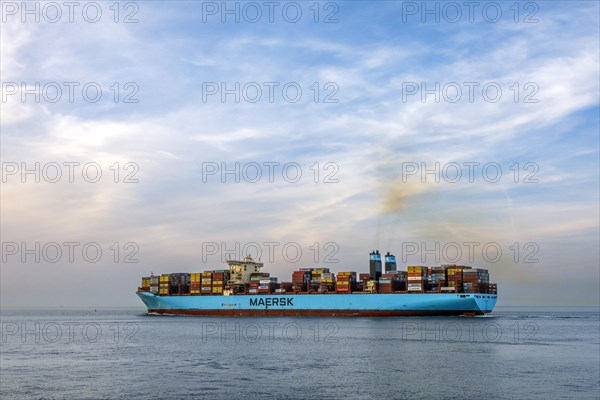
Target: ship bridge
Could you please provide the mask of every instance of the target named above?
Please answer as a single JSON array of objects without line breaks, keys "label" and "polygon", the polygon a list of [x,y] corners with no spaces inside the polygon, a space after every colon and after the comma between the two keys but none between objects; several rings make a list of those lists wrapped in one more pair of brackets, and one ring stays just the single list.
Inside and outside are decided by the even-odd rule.
[{"label": "ship bridge", "polygon": [[230,284],[233,285],[250,284],[250,277],[252,273],[260,272],[264,265],[263,263],[254,261],[254,259],[249,255],[244,258],[244,261],[234,260],[230,260],[232,259],[226,261],[229,267],[230,273]]}]

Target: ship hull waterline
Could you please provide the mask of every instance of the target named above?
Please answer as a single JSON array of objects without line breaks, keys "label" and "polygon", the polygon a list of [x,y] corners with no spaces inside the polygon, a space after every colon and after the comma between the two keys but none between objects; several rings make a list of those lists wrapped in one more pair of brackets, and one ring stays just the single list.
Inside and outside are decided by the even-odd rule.
[{"label": "ship hull waterline", "polygon": [[426,293],[404,294],[306,294],[244,295],[161,296],[141,291],[137,293],[148,309],[148,314],[169,315],[226,316],[285,316],[330,317],[388,317],[411,316],[454,316],[458,315],[471,316],[483,315],[492,312],[497,300],[497,295],[487,294],[464,294]]}]

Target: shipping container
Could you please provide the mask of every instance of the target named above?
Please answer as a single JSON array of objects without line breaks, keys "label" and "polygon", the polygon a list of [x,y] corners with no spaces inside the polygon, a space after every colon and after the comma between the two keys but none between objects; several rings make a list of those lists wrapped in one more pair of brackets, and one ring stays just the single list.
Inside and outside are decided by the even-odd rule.
[{"label": "shipping container", "polygon": [[[256,293],[284,293],[288,292],[319,293],[331,292],[346,293],[357,291],[388,293],[403,291],[419,292],[496,293],[497,289],[495,284],[489,284],[489,270],[453,264],[433,267],[419,266],[409,266],[407,271],[387,270],[385,274],[378,273],[378,280],[372,280],[369,273],[358,273],[351,271],[341,271],[335,274],[324,268],[304,268],[292,272],[291,282],[278,283],[277,277],[271,277],[269,273],[253,272],[245,284],[235,285],[231,287],[234,294],[249,293],[249,289]],[[215,270],[198,273],[176,273],[142,277],[140,290],[165,295],[221,295],[230,282],[230,272],[226,270]]]}]

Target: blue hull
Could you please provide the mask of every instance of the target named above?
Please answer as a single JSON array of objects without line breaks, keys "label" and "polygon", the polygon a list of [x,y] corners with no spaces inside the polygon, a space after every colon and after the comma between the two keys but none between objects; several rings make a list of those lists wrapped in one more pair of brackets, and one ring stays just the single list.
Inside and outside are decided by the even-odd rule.
[{"label": "blue hull", "polygon": [[211,295],[189,296],[160,296],[147,292],[139,291],[138,295],[146,305],[149,314],[177,314],[239,316],[402,316],[425,315],[481,315],[492,311],[497,301],[497,294],[428,293],[402,294],[290,294],[264,295],[235,295],[227,296]]}]

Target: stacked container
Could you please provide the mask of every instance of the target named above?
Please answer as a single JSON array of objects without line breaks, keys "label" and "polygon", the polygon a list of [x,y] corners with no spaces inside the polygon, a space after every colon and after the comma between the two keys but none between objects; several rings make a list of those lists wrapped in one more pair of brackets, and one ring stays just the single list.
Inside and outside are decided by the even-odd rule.
[{"label": "stacked container", "polygon": [[259,281],[258,292],[260,294],[269,294],[273,292],[276,286],[277,281],[276,277],[263,276]]},{"label": "stacked container", "polygon": [[[379,287],[379,293],[387,294],[392,293],[393,293],[393,287],[392,282],[393,278],[389,276],[387,277],[383,277],[382,275],[382,277],[378,279]],[[383,274],[386,275],[392,275],[390,274]]]},{"label": "stacked container", "polygon": [[407,290],[410,292],[421,292],[426,290],[427,278],[427,267],[423,266],[408,266],[407,283]]},{"label": "stacked container", "polygon": [[356,272],[339,272],[336,277],[328,268],[303,268],[293,272],[292,281],[279,284],[276,277],[270,277],[269,273],[254,272],[250,274],[250,283],[236,285],[232,288],[227,286],[230,281],[230,270],[206,271],[202,273],[177,273],[143,277],[140,289],[163,296],[174,295],[222,295],[225,288],[232,289],[235,294],[264,294],[294,292],[324,292],[349,293],[360,291],[375,293],[393,293],[401,291],[412,293],[422,293],[432,290],[438,292],[475,293],[487,293],[496,294],[497,290],[496,284],[490,284],[488,270],[453,264],[429,268],[422,266],[408,266],[408,272],[393,270],[392,254],[388,254],[388,271],[376,279],[371,279],[371,273],[362,273],[357,276]]},{"label": "stacked container", "polygon": [[281,293],[285,292],[289,292],[293,290],[293,284],[290,282],[281,282],[279,286],[280,286],[279,291]]},{"label": "stacked container", "polygon": [[310,282],[311,274],[310,269],[302,269],[293,272],[292,277],[292,290],[296,292],[303,292],[307,291],[307,287],[309,280]]},{"label": "stacked container", "polygon": [[177,273],[173,273],[169,275],[169,287],[168,294],[171,295],[179,295],[179,282],[178,275]]},{"label": "stacked container", "polygon": [[225,277],[223,272],[219,272],[215,271],[212,274],[212,286],[211,293],[213,294],[220,295],[223,293],[223,289],[225,284]]},{"label": "stacked container", "polygon": [[151,278],[149,277],[142,277],[142,282],[140,288],[144,291],[149,291],[150,289],[150,282]]},{"label": "stacked container", "polygon": [[334,278],[334,274],[329,272],[323,272],[325,273],[321,273],[320,284],[319,292],[320,291],[322,292],[327,291],[333,291],[335,281]]},{"label": "stacked container", "polygon": [[430,269],[429,280],[430,285],[432,290],[441,290],[442,287],[446,287],[446,267],[443,266],[439,267],[434,267]]},{"label": "stacked container", "polygon": [[322,274],[328,274],[330,269],[326,268],[312,268],[311,271],[311,278],[309,284],[308,291],[312,292],[313,291],[319,291],[321,287]]},{"label": "stacked container", "polygon": [[477,269],[472,269],[470,270],[463,270],[462,274],[463,282],[463,293],[477,293],[477,287],[478,273]]},{"label": "stacked container", "polygon": [[390,271],[390,272],[383,274],[382,278],[390,280],[391,290],[392,291],[388,291],[387,282],[379,280],[380,286],[380,291],[383,283],[383,289],[387,291],[381,293],[390,293],[396,291],[401,291],[406,290],[406,285],[407,273],[404,271]]},{"label": "stacked container", "polygon": [[159,279],[159,294],[162,295],[169,295],[169,280],[170,274],[162,274]]},{"label": "stacked container", "polygon": [[201,286],[202,274],[200,273],[191,273],[190,276],[190,295],[200,295],[201,293]]},{"label": "stacked container", "polygon": [[397,274],[398,283],[398,287],[394,289],[396,290],[401,291],[406,291],[407,289],[407,281],[408,275],[407,271],[398,271]]},{"label": "stacked container", "polygon": [[487,270],[483,269],[463,269],[463,291],[466,293],[487,293],[489,290],[489,275]]},{"label": "stacked container", "polygon": [[154,276],[153,273],[150,277],[150,292],[154,294],[159,294],[159,285],[160,277],[158,276]]},{"label": "stacked container", "polygon": [[251,281],[249,285],[248,292],[250,294],[258,294],[258,289],[259,283],[258,281],[254,282]]},{"label": "stacked container", "polygon": [[180,295],[189,295],[190,293],[190,281],[191,277],[189,273],[180,273],[179,276],[179,291]]},{"label": "stacked container", "polygon": [[205,271],[202,273],[201,284],[201,294],[205,295],[213,293],[212,292],[212,272],[210,271]]},{"label": "stacked container", "polygon": [[455,292],[463,292],[463,274],[464,270],[468,270],[472,268],[463,266],[456,265],[450,265],[447,269],[447,289],[451,290],[453,287]]},{"label": "stacked container", "polygon": [[323,272],[317,272],[317,270],[312,268],[311,273],[311,278],[308,284],[307,292],[314,292],[318,291],[320,286],[321,274]]},{"label": "stacked container", "polygon": [[490,293],[489,273],[487,269],[479,269],[478,281],[479,291],[481,293]]},{"label": "stacked container", "polygon": [[250,279],[249,292],[250,294],[269,293],[270,291],[270,282],[269,273],[265,273],[255,272],[250,275]]},{"label": "stacked container", "polygon": [[169,295],[185,295],[189,294],[190,274],[186,273],[173,273],[169,275],[169,292],[168,290]]},{"label": "stacked container", "polygon": [[255,273],[251,273],[250,277],[250,281],[248,290],[249,294],[258,294],[258,287],[262,278],[262,273],[256,272]]},{"label": "stacked container", "polygon": [[338,272],[336,279],[336,292],[341,293],[350,293],[355,290],[356,282],[356,272]]}]

